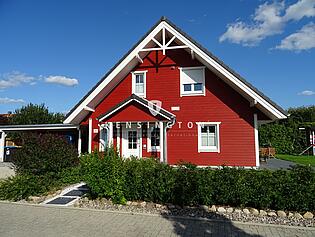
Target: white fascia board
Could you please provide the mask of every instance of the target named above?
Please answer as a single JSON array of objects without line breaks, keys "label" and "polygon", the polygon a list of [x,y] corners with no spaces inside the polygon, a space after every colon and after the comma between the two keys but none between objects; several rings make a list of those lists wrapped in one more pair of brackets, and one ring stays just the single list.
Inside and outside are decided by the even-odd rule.
[{"label": "white fascia board", "polygon": [[39,130],[58,130],[73,129],[77,129],[80,127],[75,125],[74,126],[60,127],[35,127],[15,128],[13,127],[1,128],[1,131],[22,131]]},{"label": "white fascia board", "polygon": [[161,31],[161,30],[163,26],[163,22],[161,22],[142,42],[138,44],[135,48],[130,54],[126,56],[124,60],[111,72],[95,90],[72,112],[64,122],[65,123],[71,123],[80,112],[102,91],[104,87],[106,87],[121,70],[128,65],[129,62],[136,59],[136,55],[138,54],[140,50],[144,48],[159,31]]},{"label": "white fascia board", "polygon": [[286,116],[263,98],[250,88],[242,82],[236,77],[217,62],[212,58],[200,49],[189,40],[178,32],[171,26],[167,23],[166,22],[162,22],[163,26],[172,34],[174,35],[181,41],[188,46],[206,62],[212,67],[216,69],[219,72],[226,78],[230,80],[232,82],[248,95],[259,103],[274,115],[274,116],[279,119],[283,119],[287,117]]},{"label": "white fascia board", "polygon": [[[151,108],[144,103],[143,103],[140,101],[133,99],[131,99],[127,101],[108,114],[99,119],[100,123],[101,122],[108,117],[118,111],[122,108],[128,104],[133,101],[135,101],[140,104],[144,106],[150,110],[151,109],[153,109],[158,114],[167,119],[169,119],[169,118],[163,115],[163,114],[156,110],[152,108]],[[175,117],[176,116],[171,113],[167,111],[160,107],[160,110],[162,110],[166,112],[171,114]]]}]

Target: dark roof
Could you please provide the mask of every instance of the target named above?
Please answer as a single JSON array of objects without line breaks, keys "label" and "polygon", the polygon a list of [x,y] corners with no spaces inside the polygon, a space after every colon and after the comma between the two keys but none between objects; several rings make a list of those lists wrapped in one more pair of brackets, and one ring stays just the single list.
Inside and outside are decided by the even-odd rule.
[{"label": "dark roof", "polygon": [[188,39],[192,42],[199,48],[203,51],[210,57],[212,58],[223,67],[250,88],[276,108],[282,113],[287,116],[287,112],[278,105],[268,97],[265,95],[250,83],[233,70],[210,52],[186,33],[178,27],[164,16],[162,16],[158,22],[152,26],[148,32],[125,54],[100,80],[79,102],[74,106],[66,116],[66,118],[98,87],[115,68],[134,50],[150,33],[153,30],[163,21],[167,22],[170,25]]},{"label": "dark roof", "polygon": [[8,125],[0,126],[0,130],[4,130],[11,129],[9,130],[20,129],[25,129],[30,130],[35,129],[33,130],[49,128],[62,129],[70,129],[77,128],[77,126],[72,124],[30,124],[28,125]]},{"label": "dark roof", "polygon": [[[131,100],[135,101],[141,104],[145,104],[145,105],[149,106],[149,101],[134,94],[133,94],[127,98],[119,103],[117,104],[109,110],[97,117],[98,120],[109,114],[114,111],[121,106]],[[153,105],[153,108],[157,113],[162,115],[170,120],[171,120],[176,117],[173,114],[162,108],[160,110],[156,110],[156,107],[157,106]]]}]

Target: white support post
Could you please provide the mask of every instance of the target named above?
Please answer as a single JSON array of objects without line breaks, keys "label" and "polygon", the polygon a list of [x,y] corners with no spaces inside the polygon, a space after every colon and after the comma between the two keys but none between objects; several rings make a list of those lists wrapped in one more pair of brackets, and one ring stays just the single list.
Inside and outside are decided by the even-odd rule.
[{"label": "white support post", "polygon": [[4,162],[4,153],[5,139],[6,135],[5,132],[0,131],[0,137],[1,135],[0,140],[0,162]]},{"label": "white support post", "polygon": [[313,156],[315,156],[315,131],[312,131],[312,137],[313,141],[312,139],[313,143],[312,141],[313,149]]},{"label": "white support post", "polygon": [[120,154],[120,127],[117,127],[117,152],[118,150]]},{"label": "white support post", "polygon": [[255,143],[255,147],[256,163],[256,167],[259,167],[260,165],[259,148],[259,144],[258,127],[258,118],[256,112],[254,115],[254,133]]},{"label": "white support post", "polygon": [[89,122],[89,130],[88,128],[89,132],[88,130],[89,134],[89,136],[88,143],[89,141],[88,146],[88,152],[91,153],[92,151],[92,131],[93,133],[92,128],[93,130],[92,125],[92,120],[90,117]]},{"label": "white support post", "polygon": [[81,130],[79,126],[78,131],[78,153],[79,157],[81,154],[82,143],[81,134]]},{"label": "white support post", "polygon": [[159,122],[160,134],[160,162],[164,162],[164,128],[163,124],[164,125],[162,121]]}]

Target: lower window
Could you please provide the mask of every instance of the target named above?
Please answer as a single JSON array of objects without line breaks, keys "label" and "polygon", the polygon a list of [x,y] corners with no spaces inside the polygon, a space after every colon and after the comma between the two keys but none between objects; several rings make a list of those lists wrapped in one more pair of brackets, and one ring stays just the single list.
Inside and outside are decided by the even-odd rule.
[{"label": "lower window", "polygon": [[219,135],[219,128],[220,122],[201,122],[196,124],[198,124],[198,152],[220,152]]},{"label": "lower window", "polygon": [[150,125],[148,129],[148,150],[149,152],[154,151],[159,151],[160,149],[160,128],[154,125]]}]

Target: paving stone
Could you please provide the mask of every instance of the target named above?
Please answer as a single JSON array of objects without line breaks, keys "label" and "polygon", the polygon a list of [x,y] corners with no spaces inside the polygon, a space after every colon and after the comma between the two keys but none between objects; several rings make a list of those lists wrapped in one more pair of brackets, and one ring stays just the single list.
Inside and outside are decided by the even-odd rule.
[{"label": "paving stone", "polygon": [[8,236],[21,237],[30,236],[34,237],[77,236],[92,236],[96,237],[101,236],[150,236],[155,237],[162,236],[216,236],[220,237],[237,236],[247,237],[252,236],[307,236],[315,236],[315,228],[301,228],[295,227],[287,228],[277,225],[273,225],[253,224],[237,222],[229,222],[206,221],[195,219],[190,219],[148,215],[119,213],[103,211],[95,211],[78,208],[60,208],[58,207],[48,208],[40,206],[33,206],[20,204],[0,203],[0,217],[1,223],[0,236]]}]

